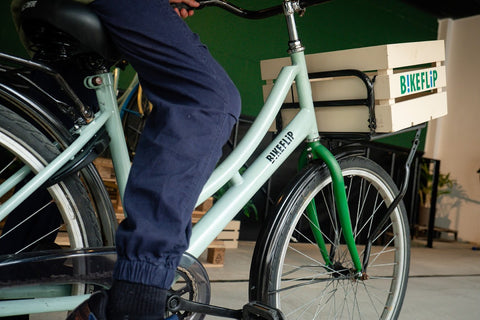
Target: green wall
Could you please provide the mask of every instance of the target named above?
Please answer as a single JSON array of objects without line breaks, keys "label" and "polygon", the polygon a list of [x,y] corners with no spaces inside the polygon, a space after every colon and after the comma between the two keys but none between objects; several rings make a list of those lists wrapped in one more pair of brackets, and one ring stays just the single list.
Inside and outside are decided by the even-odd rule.
[{"label": "green wall", "polygon": [[0,3],[0,27],[1,51],[5,53],[13,54],[22,56],[26,58],[26,53],[23,47],[18,39],[17,35],[10,13],[10,1],[2,0]]},{"label": "green wall", "polygon": [[[437,39],[437,22],[435,18],[397,0],[336,0],[319,6],[308,8],[305,16],[297,19],[300,37],[306,49],[306,53],[313,53],[390,43]],[[192,29],[200,34],[202,41],[207,44],[213,54],[229,73],[241,92],[243,101],[243,114],[255,116],[263,102],[261,87],[259,60],[287,56],[287,36],[284,18],[280,16],[258,21],[247,20],[234,16],[216,8],[208,8],[197,13],[187,21]],[[244,0],[236,2],[245,8],[256,9],[278,4],[280,0]]]},{"label": "green wall", "polygon": [[[308,8],[305,16],[297,19],[300,37],[306,49],[306,54],[390,43],[430,40],[437,39],[437,21],[434,16],[421,11],[399,0],[336,0],[325,4]],[[198,12],[187,20],[192,29],[199,34],[203,42],[207,44],[212,53],[225,68],[241,92],[242,98],[243,114],[253,116],[257,114],[263,103],[259,61],[265,59],[287,56],[287,34],[283,15],[259,21],[242,19],[216,8],[208,8]],[[280,0],[244,0],[235,2],[247,9],[258,9],[279,4]],[[384,140],[384,142],[407,147],[411,142],[413,132]],[[423,143],[419,148],[423,150]]]},{"label": "green wall", "polygon": [[[297,19],[300,37],[306,49],[306,53],[313,53],[389,43],[437,39],[437,23],[436,18],[398,0],[335,0],[319,6],[308,8],[305,16]],[[207,8],[197,13],[186,21],[196,33],[197,32],[216,58],[225,68],[236,84],[242,96],[243,114],[252,116],[256,115],[263,104],[259,60],[286,56],[287,44],[287,36],[284,18],[279,16],[263,20],[248,20],[239,18],[217,8]],[[0,4],[0,11],[2,51],[17,54],[26,55],[17,38],[9,12],[9,1],[2,0]],[[232,2],[248,9],[258,9],[279,4],[281,0],[237,0]],[[401,137],[391,141],[401,145],[410,140]]]}]

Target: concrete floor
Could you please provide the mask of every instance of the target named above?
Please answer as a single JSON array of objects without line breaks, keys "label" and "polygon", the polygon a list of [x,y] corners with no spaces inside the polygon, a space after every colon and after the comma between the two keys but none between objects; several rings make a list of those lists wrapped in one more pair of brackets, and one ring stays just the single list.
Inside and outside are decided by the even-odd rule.
[{"label": "concrete floor", "polygon": [[[434,242],[434,248],[425,248],[425,242],[415,240],[412,244],[410,277],[406,296],[400,317],[401,320],[429,320],[433,319],[450,320],[461,320],[480,319],[480,251],[472,250],[472,245],[452,242]],[[211,304],[234,308],[241,308],[247,300],[247,289],[251,255],[255,243],[249,242],[240,242],[238,249],[226,249],[225,262],[224,267],[206,267],[211,281],[212,296]],[[31,317],[35,320],[43,319],[56,320],[64,319],[64,314],[44,314]],[[222,319],[213,317],[207,317],[207,319]],[[202,255],[201,260],[206,258]]]},{"label": "concrete floor", "polygon": [[[472,245],[452,242],[434,242],[433,248],[425,248],[426,242],[412,241],[410,277],[407,292],[399,319],[404,320],[428,320],[434,319],[449,320],[461,320],[480,319],[480,251],[472,251]],[[238,308],[247,300],[247,282],[249,270],[250,256],[254,244],[249,242],[241,242],[238,249],[226,249],[225,264],[223,268],[213,267],[207,268],[212,284],[212,304]]]}]

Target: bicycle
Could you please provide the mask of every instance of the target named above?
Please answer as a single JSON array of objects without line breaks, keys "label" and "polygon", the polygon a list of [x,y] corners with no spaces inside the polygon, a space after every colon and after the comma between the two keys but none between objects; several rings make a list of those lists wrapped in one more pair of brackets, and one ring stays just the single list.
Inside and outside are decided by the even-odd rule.
[{"label": "bicycle", "polygon": [[[148,117],[153,107],[151,103],[146,97],[139,82],[137,73],[135,74],[126,88],[119,96],[117,100],[120,111],[120,118],[122,119],[122,123],[127,145],[131,160],[133,160],[135,154],[135,150]],[[119,68],[115,68],[114,73],[114,89],[117,93],[117,86],[120,76]]]},{"label": "bicycle", "polygon": [[[193,228],[191,244],[180,265],[177,279],[167,303],[167,315],[176,314],[179,318],[198,319],[211,315],[241,319],[267,319],[333,317],[395,319],[399,314],[406,289],[409,265],[409,231],[405,210],[401,200],[406,189],[405,182],[400,191],[383,169],[358,153],[341,149],[333,154],[321,142],[313,111],[313,104],[303,46],[298,37],[294,14],[304,13],[306,7],[323,3],[328,0],[283,1],[281,5],[256,11],[246,10],[222,0],[205,0],[201,6],[218,6],[244,18],[260,19],[283,13],[286,19],[292,65],[283,68],[267,101],[246,135],[231,154],[216,168],[198,199],[198,205],[229,181],[232,186]],[[107,67],[115,56],[107,38],[99,24],[91,27],[100,44],[95,53],[85,52],[72,58],[84,64],[92,74],[84,79],[86,87],[95,91],[101,109],[96,113],[86,106],[58,73],[44,64],[15,57],[1,53],[0,114],[0,143],[2,158],[0,196],[7,195],[0,207],[0,219],[15,214],[23,203],[33,207],[31,196],[41,192],[50,199],[37,205],[36,213],[55,204],[68,234],[66,249],[45,251],[45,239],[56,236],[58,229],[39,237],[36,242],[0,258],[0,283],[0,316],[74,309],[97,286],[107,286],[114,259],[113,240],[115,217],[107,204],[109,199],[91,162],[109,144],[122,197],[129,170],[130,161],[122,129],[112,77]],[[241,309],[235,310],[209,305],[210,291],[207,272],[197,259],[233,217],[304,140],[306,146],[299,162],[299,173],[286,188],[258,239],[253,256],[249,284],[249,302]],[[300,111],[241,176],[239,170],[250,157],[275,118],[294,80],[298,91]],[[43,8],[33,6],[30,31],[39,36],[37,46],[49,53],[51,33],[63,38],[54,45],[78,44],[74,31],[64,26],[46,27],[42,19],[53,12],[48,6]],[[33,70],[53,77],[68,98],[63,102],[27,77]],[[367,104],[371,112],[369,139],[375,136],[374,100],[371,80],[362,74],[369,92]],[[94,19],[85,6],[68,1],[57,1],[67,8],[73,8]],[[70,130],[47,106],[54,106],[67,115],[72,125]],[[415,127],[417,134],[409,158],[410,162],[416,149],[421,128]],[[26,273],[45,265],[51,268],[46,272]],[[407,172],[410,165],[408,160],[404,168]]]}]

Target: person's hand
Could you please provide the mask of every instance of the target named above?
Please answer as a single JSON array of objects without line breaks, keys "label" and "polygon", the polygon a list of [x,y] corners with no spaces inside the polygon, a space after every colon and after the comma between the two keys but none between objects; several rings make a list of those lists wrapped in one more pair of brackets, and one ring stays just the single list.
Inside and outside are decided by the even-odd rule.
[{"label": "person's hand", "polygon": [[[184,8],[178,9],[179,8],[174,8],[174,9],[179,16],[185,19],[186,18],[193,15],[194,14],[194,10],[188,10]],[[183,3],[191,7],[195,8],[201,5],[196,1],[194,0],[169,0],[169,3]]]}]

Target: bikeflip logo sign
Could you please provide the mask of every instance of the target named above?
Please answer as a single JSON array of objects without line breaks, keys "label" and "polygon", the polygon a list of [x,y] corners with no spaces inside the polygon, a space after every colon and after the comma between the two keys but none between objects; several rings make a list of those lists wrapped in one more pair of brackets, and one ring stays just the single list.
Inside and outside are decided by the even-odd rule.
[{"label": "bikeflip logo sign", "polygon": [[419,92],[430,90],[436,88],[438,80],[438,73],[436,69],[427,69],[419,72],[413,72],[405,74],[400,76],[400,91],[401,95],[409,94]]},{"label": "bikeflip logo sign", "polygon": [[274,163],[287,148],[292,142],[293,142],[294,138],[293,132],[289,131],[284,135],[284,136],[275,146],[269,153],[265,158],[272,163]]},{"label": "bikeflip logo sign", "polygon": [[36,0],[34,1],[28,1],[22,5],[21,10],[22,12],[26,9],[35,7],[37,5],[37,1]]}]

